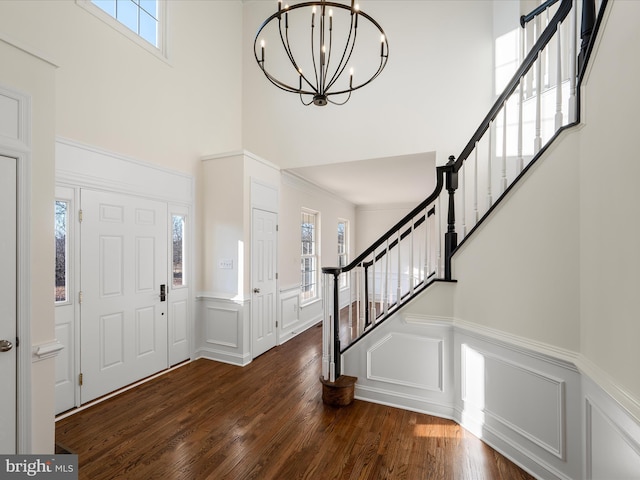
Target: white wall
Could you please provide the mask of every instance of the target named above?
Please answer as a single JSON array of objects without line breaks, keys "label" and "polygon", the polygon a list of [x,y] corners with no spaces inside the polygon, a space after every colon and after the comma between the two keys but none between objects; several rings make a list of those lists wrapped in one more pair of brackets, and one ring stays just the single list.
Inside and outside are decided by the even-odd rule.
[{"label": "white wall", "polygon": [[[353,239],[358,227],[355,212],[355,206],[290,174],[283,173],[281,189],[279,245],[279,287],[287,298],[292,298],[296,289],[299,295],[300,280],[300,232],[301,210],[305,208],[319,213],[319,240],[320,267],[328,267],[337,266],[337,227],[338,219],[346,219],[349,223],[350,235],[348,259],[352,260],[356,252]],[[322,301],[317,301],[306,305],[299,305],[299,314],[296,320],[301,325],[313,324],[321,320],[322,312]]]},{"label": "white wall", "polygon": [[612,384],[631,397],[627,407],[632,408],[636,418],[640,420],[640,378],[637,367],[640,363],[640,351],[637,344],[640,334],[637,297],[640,290],[640,251],[637,247],[638,227],[637,221],[640,195],[636,180],[640,177],[640,164],[637,160],[638,112],[640,105],[640,94],[635,81],[640,75],[640,62],[638,56],[631,53],[640,43],[640,32],[630,19],[640,16],[640,2],[614,1],[610,6],[610,15],[604,26],[604,34],[595,51],[592,64],[585,81],[582,116],[585,125],[580,137],[580,244],[580,313],[581,317],[580,348],[584,355],[602,370],[603,374],[611,379]]},{"label": "white wall", "polygon": [[358,227],[356,238],[356,254],[359,255],[374,242],[378,239],[414,208],[418,205],[416,204],[398,204],[394,205],[374,205],[358,206],[356,212]]},{"label": "white wall", "polygon": [[458,154],[488,109],[491,93],[492,71],[492,1],[379,1],[362,3],[362,9],[380,22],[388,37],[390,54],[387,67],[374,82],[355,93],[345,106],[305,107],[295,95],[279,91],[264,77],[253,56],[253,39],[261,22],[274,12],[276,2],[244,1],[244,27],[243,128],[245,148],[285,168],[436,151],[439,159]]},{"label": "white wall", "polygon": [[234,150],[241,148],[241,57],[242,31],[237,27],[241,21],[242,3],[234,1],[207,2],[184,0],[168,3],[168,61],[162,61],[72,1],[10,1],[0,1],[0,32],[25,43],[55,59],[59,66],[56,76],[56,134],[71,139],[131,157],[194,174],[202,155]]},{"label": "white wall", "polygon": [[[455,284],[450,285],[453,297],[450,320],[442,296],[429,290],[401,314],[345,354],[346,374],[359,376],[356,396],[416,410],[438,412],[454,407],[456,420],[539,478],[602,480],[636,478],[640,475],[640,393],[637,308],[636,296],[640,286],[640,257],[635,240],[638,232],[634,223],[640,202],[636,181],[640,174],[636,155],[637,118],[640,96],[633,80],[640,74],[638,56],[622,54],[640,43],[640,36],[632,20],[640,14],[638,2],[611,1],[582,91],[582,126],[564,132],[453,258]],[[447,378],[453,367],[456,392],[452,406],[445,390],[425,394],[424,384],[408,390],[397,382],[407,375]],[[452,366],[445,363],[450,357],[442,354],[439,362],[423,363],[429,371],[422,374],[422,365],[406,366],[406,358],[426,359],[431,350],[421,347],[416,339],[427,339],[454,351]],[[384,365],[386,378],[374,378],[378,365]],[[405,352],[401,361],[388,351]],[[449,321],[453,334],[452,341],[445,327]],[[406,334],[411,342],[394,342]],[[416,331],[414,313],[423,330]]]},{"label": "white wall", "polygon": [[575,351],[579,350],[579,246],[578,227],[579,211],[578,160],[576,154],[578,143],[578,133],[574,131],[563,135],[562,141],[555,143],[530,171],[525,181],[519,183],[499,205],[497,209],[459,249],[453,257],[453,277],[458,281],[454,303],[454,314],[457,319],[469,321],[545,343]]},{"label": "white wall", "polygon": [[[0,146],[0,151],[5,155],[22,155],[30,161],[30,179],[24,182],[30,186],[30,206],[24,205],[26,226],[30,231],[30,244],[20,246],[20,250],[26,249],[30,260],[28,283],[30,287],[30,298],[25,297],[29,303],[25,305],[31,332],[31,345],[25,342],[18,351],[31,350],[32,346],[54,342],[53,277],[51,273],[54,263],[52,244],[54,240],[53,223],[54,189],[54,142],[55,138],[54,121],[56,109],[55,102],[55,69],[53,65],[0,40],[0,83],[31,98],[31,138],[25,138],[29,151],[12,151]],[[31,370],[30,382],[23,382],[24,387],[31,389],[31,405],[20,405],[30,412],[30,430],[31,446],[21,453],[53,453],[54,433],[54,359],[50,358],[24,366],[25,371]],[[20,141],[15,143],[16,148],[22,148]],[[0,143],[5,144],[5,138]]]}]

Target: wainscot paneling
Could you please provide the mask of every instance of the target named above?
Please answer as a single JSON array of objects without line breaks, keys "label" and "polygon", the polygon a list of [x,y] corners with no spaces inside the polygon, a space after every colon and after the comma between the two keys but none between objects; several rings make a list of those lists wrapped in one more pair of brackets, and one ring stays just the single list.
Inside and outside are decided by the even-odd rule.
[{"label": "wainscot paneling", "polygon": [[634,480],[640,478],[640,424],[594,382],[585,376],[583,382],[584,401],[585,461],[585,479],[590,480]]},{"label": "wainscot paneling", "polygon": [[419,317],[395,315],[376,328],[375,333],[365,337],[343,355],[343,374],[357,376],[355,397],[361,399],[453,419],[454,409],[453,343],[452,322],[438,317]]},{"label": "wainscot paneling", "polygon": [[197,296],[197,314],[195,343],[196,347],[196,357],[201,357],[242,366],[246,365],[252,360],[251,353],[251,345],[249,337],[249,329],[247,323],[250,319],[249,310],[249,303],[245,301],[233,300],[212,295],[201,294]]},{"label": "wainscot paneling", "polygon": [[454,419],[484,441],[539,478],[552,479],[582,479],[582,459],[581,392],[580,375],[573,362],[542,351],[532,344],[528,349],[526,343],[446,317],[401,313],[390,318],[343,354],[343,373],[357,377],[356,398]]},{"label": "wainscot paneling", "polygon": [[283,288],[279,290],[278,333],[278,344],[284,343],[314,325],[322,321],[322,301],[315,302],[302,306],[300,304],[300,287],[297,285]]},{"label": "wainscot paneling", "polygon": [[[397,333],[391,333],[372,346],[367,352],[367,378],[371,380],[428,390],[443,392],[443,338],[435,338]],[[394,360],[398,358],[402,358],[405,364],[403,369],[394,368]]]},{"label": "wainscot paneling", "polygon": [[456,420],[462,425],[526,470],[540,478],[551,479],[581,479],[581,430],[579,409],[580,399],[580,376],[574,363],[539,351],[532,342],[528,349],[523,340],[518,342],[488,329],[482,329],[471,324],[455,321],[454,325],[456,369],[456,382],[459,393],[456,400]]},{"label": "wainscot paneling", "polygon": [[516,432],[559,458],[564,458],[564,414],[565,408],[564,381],[503,357],[463,344],[461,348],[461,399],[464,406],[463,415],[469,420],[473,419],[475,433],[481,434],[486,425],[493,425]]}]

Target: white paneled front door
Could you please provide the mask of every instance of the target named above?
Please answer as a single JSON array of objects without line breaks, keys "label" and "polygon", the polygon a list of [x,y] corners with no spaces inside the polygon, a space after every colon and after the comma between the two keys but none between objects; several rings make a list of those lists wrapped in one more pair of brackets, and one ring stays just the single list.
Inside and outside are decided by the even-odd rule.
[{"label": "white paneled front door", "polygon": [[82,221],[81,226],[81,373],[82,377],[81,404],[160,371],[168,366],[167,341],[167,301],[161,297],[161,289],[168,293],[167,262],[167,206],[163,203],[127,195],[81,190]]},{"label": "white paneled front door", "polygon": [[2,228],[2,236],[0,236],[0,383],[2,390],[0,397],[0,454],[12,454],[16,452],[16,376],[17,358],[15,345],[17,332],[16,303],[16,291],[17,275],[16,271],[17,205],[16,201],[17,187],[17,164],[16,159],[0,156],[0,224]]},{"label": "white paneled front door", "polygon": [[254,358],[272,348],[276,345],[277,338],[276,333],[276,314],[277,308],[276,299],[277,283],[276,279],[277,241],[277,214],[257,209],[253,209],[252,242],[252,287],[253,291],[251,304],[252,328],[252,357]]}]

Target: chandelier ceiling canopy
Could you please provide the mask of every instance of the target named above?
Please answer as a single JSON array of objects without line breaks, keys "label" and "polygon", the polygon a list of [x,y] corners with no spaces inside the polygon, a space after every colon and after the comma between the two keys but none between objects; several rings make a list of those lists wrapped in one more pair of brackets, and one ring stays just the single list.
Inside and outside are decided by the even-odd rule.
[{"label": "chandelier ceiling canopy", "polygon": [[298,94],[303,104],[323,106],[328,103],[343,105],[349,100],[352,92],[372,82],[382,71],[387,64],[389,49],[387,38],[379,23],[364,12],[351,0],[350,5],[327,1],[309,1],[290,6],[278,1],[277,11],[266,19],[259,28],[254,41],[254,54],[256,62],[269,81],[282,90]]}]

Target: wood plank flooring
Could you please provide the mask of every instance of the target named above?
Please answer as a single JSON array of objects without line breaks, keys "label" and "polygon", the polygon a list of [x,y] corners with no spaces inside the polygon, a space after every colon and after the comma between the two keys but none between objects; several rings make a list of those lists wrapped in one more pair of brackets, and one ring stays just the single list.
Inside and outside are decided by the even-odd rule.
[{"label": "wood plank flooring", "polygon": [[126,480],[275,479],[406,479],[533,480],[530,476],[452,421],[356,400],[349,407],[330,407],[322,403],[319,378],[321,361],[321,328],[314,327],[283,345],[270,350],[244,368],[201,359],[185,365],[135,388],[56,422],[56,441],[79,456],[79,480]]}]

